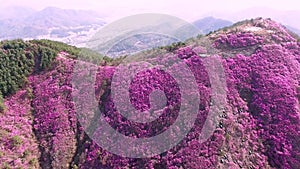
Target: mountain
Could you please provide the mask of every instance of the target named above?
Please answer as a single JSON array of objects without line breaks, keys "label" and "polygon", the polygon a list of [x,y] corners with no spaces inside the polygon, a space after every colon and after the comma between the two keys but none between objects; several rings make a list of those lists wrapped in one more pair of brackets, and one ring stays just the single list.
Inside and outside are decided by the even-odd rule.
[{"label": "mountain", "polygon": [[[193,23],[192,24],[183,20],[176,20],[175,18],[167,19],[172,17],[166,15],[161,15],[157,16],[161,19],[152,21],[150,28],[143,25],[141,23],[137,24],[136,20],[139,20],[138,15],[127,18],[125,18],[113,23],[114,24],[109,24],[105,27],[97,32],[97,34],[89,40],[92,43],[86,43],[93,49],[101,53],[105,53],[111,57],[117,57],[123,55],[130,55],[138,51],[144,51],[163,46],[165,46],[197,36],[197,35],[206,34],[210,32],[234,24],[229,21],[218,19],[211,17],[204,18]],[[107,38],[106,34],[113,34],[112,39]],[[153,30],[157,30],[158,34],[153,33]],[[126,27],[127,31],[120,31]],[[136,17],[135,19],[131,18]],[[150,22],[148,19],[147,22]]]},{"label": "mountain", "polygon": [[197,27],[205,34],[206,34],[212,31],[218,30],[218,29],[232,25],[233,23],[230,21],[225,20],[212,17],[206,17],[201,19],[200,19],[194,22],[193,24]]},{"label": "mountain", "polygon": [[[49,7],[40,11],[34,12],[28,12],[23,8],[19,10],[19,14],[22,13],[28,13],[22,17],[17,17],[5,19],[0,19],[0,39],[16,39],[20,38],[25,39],[50,39],[57,40],[73,45],[79,45],[88,39],[101,27],[106,23],[103,20],[100,15],[92,11],[76,10],[62,9],[53,7]],[[18,14],[12,14],[18,16]]]},{"label": "mountain", "polygon": [[[284,27],[278,23],[269,19],[256,18],[239,22],[204,36],[199,36],[182,43],[151,50],[123,58],[111,59],[96,54],[91,51],[85,52],[81,49],[58,42],[43,40],[24,41],[20,40],[0,42],[0,90],[3,96],[0,100],[0,168],[80,168],[84,169],[95,168],[187,168],[191,169],[212,168],[300,168],[300,119],[299,115],[300,87],[300,49],[299,36],[292,34]],[[146,123],[137,122],[125,117],[117,110],[129,110],[128,103],[134,108],[144,113],[160,117]],[[170,69],[163,71],[156,67],[144,70],[145,63],[157,63],[166,64]],[[136,147],[135,139],[146,140],[167,133],[164,137]],[[131,158],[137,151],[149,156],[145,158]],[[126,82],[126,78],[131,78],[130,69],[143,71],[133,73],[133,78]],[[117,132],[127,136],[120,140],[113,132]],[[108,124],[113,130],[105,131],[104,124]],[[151,153],[164,150],[158,155],[151,156]],[[92,65],[89,60],[100,63],[96,66]],[[160,97],[161,93],[152,91],[162,91],[165,97]],[[173,147],[173,141],[180,139]],[[174,61],[174,55],[180,62]],[[95,108],[102,110],[100,114]],[[138,61],[143,61],[140,66]],[[128,92],[129,98],[125,97]]]},{"label": "mountain", "polygon": [[66,9],[62,9],[54,7],[48,7],[38,12],[37,12],[30,16],[25,19],[25,23],[26,22],[32,23],[30,24],[34,26],[45,27],[61,27],[59,28],[66,27],[75,27],[88,25],[95,24],[103,24],[103,21],[100,16],[96,13],[92,11],[76,10]]},{"label": "mountain", "polygon": [[[134,15],[130,17],[126,17],[107,25],[102,29],[97,32],[87,43],[90,48],[98,52],[106,55],[112,57],[117,57],[122,56],[131,55],[136,52],[145,51],[162,46],[166,46],[176,42],[183,41],[201,34],[201,31],[194,26],[190,23],[172,16],[161,14],[142,14],[140,15]],[[150,19],[141,19],[141,15],[142,16]]]}]

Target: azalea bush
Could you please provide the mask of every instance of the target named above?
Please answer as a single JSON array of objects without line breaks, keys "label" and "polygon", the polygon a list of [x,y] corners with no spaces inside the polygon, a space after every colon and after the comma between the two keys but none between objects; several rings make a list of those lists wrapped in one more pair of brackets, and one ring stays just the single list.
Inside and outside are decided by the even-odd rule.
[{"label": "azalea bush", "polygon": [[260,44],[263,42],[263,38],[257,35],[252,34],[254,33],[244,32],[242,33],[240,32],[236,33],[231,33],[220,35],[217,40],[216,40],[214,45],[218,48],[227,47],[234,48],[238,48],[247,47]]}]

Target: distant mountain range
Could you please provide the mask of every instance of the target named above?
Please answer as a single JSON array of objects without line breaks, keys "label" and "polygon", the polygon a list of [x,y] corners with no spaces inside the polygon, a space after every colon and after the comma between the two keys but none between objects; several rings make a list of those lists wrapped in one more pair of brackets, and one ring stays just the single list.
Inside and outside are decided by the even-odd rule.
[{"label": "distant mountain range", "polygon": [[18,38],[27,39],[49,39],[61,41],[70,44],[77,45],[84,41],[92,34],[105,24],[105,22],[97,12],[81,10],[62,9],[53,7],[49,7],[42,10],[38,11],[31,10],[27,8],[17,7],[11,7],[5,15],[5,11],[0,13],[0,39],[14,39]]},{"label": "distant mountain range", "polygon": [[[32,9],[24,7],[10,7],[0,11],[0,40],[21,38],[22,39],[49,39],[63,42],[71,45],[84,46],[86,41],[90,39],[98,30],[106,24],[106,23],[101,15],[93,11],[80,10],[64,9],[53,7],[48,7],[40,11],[36,11]],[[218,19],[211,17],[207,17],[202,19],[198,20],[193,23],[196,27],[200,29],[200,33],[206,34],[210,32],[232,24],[232,22],[226,20]]]},{"label": "distant mountain range", "polygon": [[[200,35],[208,34],[210,32],[215,31],[222,28],[227,27],[233,24],[232,22],[212,17],[207,17],[196,21],[192,23],[189,23],[183,20],[177,20],[178,18],[167,15],[159,15],[159,20],[152,23],[148,23],[152,26],[151,27],[139,26],[139,17],[128,19],[124,18],[106,26],[101,30],[93,38],[89,40],[88,44],[89,48],[109,56],[113,57],[125,55],[130,55],[138,51],[142,51],[159,47],[171,45],[175,43],[175,42],[184,41],[193,37]],[[125,32],[118,31],[118,29],[124,27],[129,28],[129,31],[123,31]],[[107,39],[108,34],[114,35]],[[153,33],[153,30],[156,30],[158,34]]]},{"label": "distant mountain range", "polygon": [[224,27],[229,26],[233,24],[233,22],[226,20],[216,18],[212,17],[206,17],[198,20],[193,23],[197,28],[198,28],[205,34],[209,33],[210,31],[214,31]]},{"label": "distant mountain range", "polygon": [[[22,39],[47,39],[54,40],[81,47],[85,46],[86,42],[89,40],[107,23],[102,15],[93,11],[84,10],[62,9],[54,7],[48,7],[40,11],[38,11],[25,7],[8,7],[0,11],[0,40],[8,39],[8,40],[21,38]],[[240,12],[243,14],[216,14],[216,16],[224,16],[219,18],[209,16],[195,21],[192,23],[198,28],[200,33],[205,34],[234,24],[231,20],[236,20],[233,18],[244,17],[250,15],[255,15],[252,13],[262,14],[263,9],[252,9],[245,12]],[[284,23],[286,27],[300,36],[300,31],[297,25],[289,19]],[[278,17],[280,15],[275,15],[273,10],[264,10],[266,11],[264,16],[270,14],[282,22],[282,18]],[[148,42],[148,40],[151,36],[140,37],[138,45],[143,42]],[[151,48],[153,43],[142,43],[147,48]],[[296,14],[295,10],[294,12],[289,12],[292,14]],[[227,19],[219,19],[223,17]]]}]

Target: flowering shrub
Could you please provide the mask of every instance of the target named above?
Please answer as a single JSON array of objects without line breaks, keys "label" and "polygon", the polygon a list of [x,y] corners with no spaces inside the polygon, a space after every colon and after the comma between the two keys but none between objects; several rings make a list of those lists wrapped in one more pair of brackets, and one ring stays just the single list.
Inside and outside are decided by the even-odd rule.
[{"label": "flowering shrub", "polygon": [[37,142],[34,136],[33,128],[32,127],[33,123],[30,104],[30,100],[26,96],[26,90],[20,90],[14,96],[5,99],[4,103],[6,108],[6,111],[0,115],[0,168],[39,168],[38,163],[32,163],[31,160],[39,158],[39,153],[40,153]]},{"label": "flowering shrub", "polygon": [[255,35],[252,33],[247,32],[245,33],[237,32],[239,33],[232,33],[221,35],[220,36],[215,42],[214,45],[218,48],[226,47],[235,48],[247,47],[257,45],[262,43],[263,42],[263,38],[257,35]]},{"label": "flowering shrub", "polygon": [[42,167],[51,166],[55,168],[64,168],[70,165],[73,156],[72,155],[75,151],[75,144],[76,122],[74,109],[72,104],[70,83],[68,77],[71,73],[72,69],[72,63],[62,60],[59,67],[49,72],[47,76],[40,75],[32,76],[29,79],[32,84],[34,97],[32,103],[35,112],[34,127],[36,136],[39,142],[40,148],[42,152],[40,161],[42,161]]},{"label": "flowering shrub", "polygon": [[269,19],[263,19],[255,24],[265,29],[274,31],[274,34],[273,32],[272,36],[277,37],[279,37],[278,42],[288,42],[295,41],[295,38],[292,37],[284,27],[280,24]]},{"label": "flowering shrub", "polygon": [[[234,105],[241,110],[237,114],[248,112],[247,117],[252,116],[250,119],[253,126],[251,130],[255,129],[250,136],[254,137],[251,144],[261,153],[265,154],[270,165],[277,168],[283,166],[290,168],[299,168],[299,150],[295,143],[299,142],[300,137],[297,131],[299,130],[299,119],[297,106],[298,102],[296,97],[296,86],[299,85],[299,62],[296,61],[299,56],[295,50],[288,50],[280,45],[266,45],[260,50],[259,50],[250,57],[239,55],[233,58],[228,58],[226,62],[228,69],[228,76],[231,80],[232,85],[228,84],[229,88],[232,86],[236,92],[234,99],[241,105]],[[287,48],[297,48],[294,42],[286,44]],[[265,162],[261,163],[260,167],[264,168],[266,161],[264,156]],[[243,125],[244,130],[249,127],[249,120],[247,125]],[[251,154],[255,154],[255,151],[251,150]],[[238,95],[242,98],[237,101]]]},{"label": "flowering shrub", "polygon": [[284,166],[290,168],[300,168],[299,153],[299,137],[300,139],[299,130],[299,110],[296,105],[299,105],[296,95],[296,86],[299,85],[299,71],[300,65],[295,59],[294,55],[280,46],[276,45],[268,45],[260,51],[253,55],[253,96],[250,108],[255,117],[258,121],[258,126],[263,132],[260,134],[267,148],[266,154],[268,155],[271,166]]},{"label": "flowering shrub", "polygon": [[[117,168],[126,166],[130,168],[174,168],[181,166],[185,168],[197,168],[202,162],[207,164],[202,167],[215,167],[218,162],[216,155],[220,148],[224,139],[221,131],[216,132],[209,141],[199,145],[190,144],[190,142],[196,143],[199,138],[200,132],[209,109],[209,81],[207,73],[203,64],[199,57],[189,48],[182,48],[175,52],[179,58],[183,58],[194,74],[201,94],[201,109],[195,126],[183,141],[178,145],[164,154],[144,159],[132,159],[118,156],[108,152],[99,147],[94,143],[89,144],[89,150],[87,154],[87,161],[81,166],[84,168],[92,168],[98,166],[101,168]],[[110,95],[110,88],[109,88],[114,71],[111,67],[101,69],[97,79],[97,84],[102,84],[101,80],[106,80],[107,88],[100,101],[101,109],[107,118],[107,122],[119,132],[130,137],[151,137],[160,133],[167,129],[173,122],[177,116],[178,110],[175,105],[178,104],[180,94],[175,81],[167,74],[162,71],[156,69],[152,69],[138,73],[133,80],[129,89],[131,96],[131,104],[140,110],[147,110],[150,108],[149,99],[150,92],[156,89],[162,90],[166,95],[167,100],[166,107],[160,109],[164,111],[157,120],[144,124],[131,122],[123,117],[116,109]],[[196,151],[201,149],[203,152],[199,157]],[[102,72],[110,72],[103,76]],[[193,162],[199,161],[198,164]],[[195,149],[197,145],[199,149]],[[175,108],[170,109],[171,106]]]}]

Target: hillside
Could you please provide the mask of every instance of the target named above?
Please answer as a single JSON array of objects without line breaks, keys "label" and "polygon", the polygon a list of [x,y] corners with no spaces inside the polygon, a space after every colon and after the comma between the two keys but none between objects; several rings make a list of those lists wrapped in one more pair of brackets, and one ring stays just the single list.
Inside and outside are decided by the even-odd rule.
[{"label": "hillside", "polygon": [[[147,123],[133,122],[125,118],[117,111],[112,94],[113,75],[117,70],[117,65],[125,58],[111,59],[97,55],[91,51],[87,51],[61,43],[45,40],[23,41],[19,40],[1,42],[0,61],[0,89],[4,98],[0,104],[0,168],[81,168],[85,169],[96,168],[134,168],[138,169],[145,168],[163,169],[168,168],[204,169],[209,168],[286,168],[295,169],[300,168],[300,106],[300,48],[299,37],[291,33],[281,25],[269,19],[258,18],[237,23],[232,26],[187,41],[155,49],[166,54],[161,57],[146,57],[142,53],[131,57],[130,61],[147,60],[172,63],[168,54],[173,54],[186,64],[195,78],[196,92],[187,89],[188,97],[181,98],[180,88],[174,78],[160,70],[152,69],[138,73],[130,84],[130,101],[136,109],[143,111],[150,110],[151,102],[150,93],[154,90],[165,91],[167,106],[157,108],[161,113],[158,119]],[[178,116],[180,101],[191,101],[188,99],[198,93],[199,99],[198,111],[191,129],[179,144],[164,153],[146,158],[130,158],[116,155],[97,145],[84,130],[87,126],[89,131],[106,139],[109,133],[101,133],[101,127],[93,128],[93,123],[99,122],[99,114],[89,110],[91,104],[88,92],[90,79],[84,75],[93,74],[84,69],[74,74],[79,62],[88,67],[87,61],[97,62],[100,66],[95,68],[96,74],[94,87],[96,101],[107,122],[116,130],[124,135],[134,138],[143,138],[158,135],[176,122]],[[207,140],[200,142],[201,131],[210,111],[215,111],[219,119],[217,128]],[[223,79],[225,83],[226,98],[222,98],[218,87],[214,86],[215,79]],[[81,80],[82,90],[78,90],[73,82],[75,76]],[[210,72],[219,70],[218,64],[222,65],[225,77]],[[214,110],[214,106],[225,99],[224,107]],[[80,99],[86,107],[76,105],[76,99]],[[76,110],[86,113],[84,117],[76,115]],[[170,135],[170,142],[178,136],[176,132]],[[184,71],[175,65],[175,73]],[[77,59],[84,56],[84,62]],[[121,81],[117,86],[125,85]],[[183,73],[183,81],[187,81]],[[124,141],[123,145],[131,145]],[[184,120],[182,124],[189,124]],[[158,149],[162,145],[156,145]],[[184,112],[189,113],[188,109]]]}]

